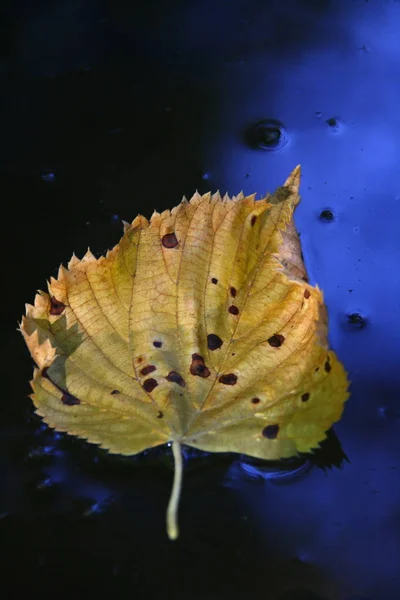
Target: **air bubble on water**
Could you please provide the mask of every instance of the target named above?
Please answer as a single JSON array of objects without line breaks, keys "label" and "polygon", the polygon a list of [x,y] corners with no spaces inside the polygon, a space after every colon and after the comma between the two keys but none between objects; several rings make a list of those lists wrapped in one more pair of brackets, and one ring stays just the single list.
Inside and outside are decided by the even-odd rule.
[{"label": "air bubble on water", "polygon": [[290,139],[287,131],[282,123],[275,119],[270,119],[266,120],[262,120],[249,127],[245,134],[245,138],[248,145],[253,149],[257,149],[267,151],[276,151],[281,150],[288,144]]},{"label": "air bubble on water", "polygon": [[55,175],[53,172],[49,171],[44,171],[41,175],[41,179],[45,182],[47,183],[55,181]]}]

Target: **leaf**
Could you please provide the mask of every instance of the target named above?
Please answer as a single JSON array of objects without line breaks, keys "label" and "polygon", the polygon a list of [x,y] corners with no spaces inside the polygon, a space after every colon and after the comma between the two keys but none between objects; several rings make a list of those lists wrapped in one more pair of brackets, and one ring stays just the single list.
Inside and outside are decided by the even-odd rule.
[{"label": "leaf", "polygon": [[73,256],[66,269],[61,265],[57,279],[51,278],[47,293],[37,293],[34,306],[29,305],[19,327],[38,368],[34,370],[32,399],[38,413],[49,426],[98,444],[112,453],[131,455],[171,441],[176,466],[174,485],[167,516],[168,537],[175,539],[178,535],[176,515],[182,475],[181,444],[212,452],[236,452],[263,459],[279,459],[317,448],[332,424],[340,419],[348,393],[348,381],[344,368],[327,344],[327,315],[321,290],[308,283],[292,212],[298,203],[300,170],[298,166],[280,189],[257,202],[254,195],[221,198],[219,194],[195,195],[170,211],[154,212],[150,221],[140,215],[125,227],[125,234],[115,248],[97,260],[89,250],[81,260]]}]

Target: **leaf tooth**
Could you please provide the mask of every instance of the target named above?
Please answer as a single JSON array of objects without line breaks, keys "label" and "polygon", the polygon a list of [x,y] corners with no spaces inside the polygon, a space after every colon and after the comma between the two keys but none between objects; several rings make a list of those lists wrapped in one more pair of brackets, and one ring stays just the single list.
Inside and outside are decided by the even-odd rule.
[{"label": "leaf tooth", "polygon": [[34,307],[32,312],[29,316],[35,318],[40,316],[47,311],[48,306],[49,302],[49,295],[45,292],[39,290],[34,299]]},{"label": "leaf tooth", "polygon": [[60,268],[61,273],[61,277],[57,279],[51,277],[50,284],[48,281],[48,289],[50,296],[55,297],[58,302],[66,303],[67,299],[67,295],[66,291],[68,278],[67,276],[68,272],[62,265]]},{"label": "leaf tooth", "polygon": [[142,215],[138,214],[134,219],[131,224],[132,229],[133,228],[144,229],[148,227],[149,226],[149,222],[147,218]]},{"label": "leaf tooth", "polygon": [[[123,228],[123,233],[126,234],[126,233],[130,228],[131,230],[131,224],[126,221],[122,220]],[[106,257],[108,255],[108,251],[107,253]]]},{"label": "leaf tooth", "polygon": [[154,211],[150,219],[150,225],[153,227],[158,228],[164,219],[169,219],[170,213],[169,211],[165,211],[161,214],[156,211]]},{"label": "leaf tooth", "polygon": [[42,369],[51,365],[56,355],[56,349],[51,344],[49,339],[47,337],[41,344],[39,338],[39,332],[36,327],[33,331],[29,331],[32,327],[37,325],[32,320],[25,320],[22,324],[21,331],[33,359],[40,369]]},{"label": "leaf tooth", "polygon": [[195,205],[199,204],[202,200],[202,196],[199,193],[197,189],[194,194],[192,196],[189,201],[189,203]]},{"label": "leaf tooth", "polygon": [[74,252],[70,260],[67,265],[69,270],[70,270],[76,266],[76,265],[80,263],[80,261],[78,257],[77,257]]},{"label": "leaf tooth", "polygon": [[82,258],[81,262],[91,262],[96,261],[96,258],[91,251],[89,247],[88,247],[87,251],[83,257]]},{"label": "leaf tooth", "polygon": [[[27,303],[25,303],[25,313],[27,318],[33,318],[33,314],[35,309],[35,306],[31,304]],[[21,318],[25,319],[25,317],[23,317]]]},{"label": "leaf tooth", "polygon": [[212,201],[216,203],[218,203],[222,201],[222,199],[219,190],[213,194],[212,197]]},{"label": "leaf tooth", "polygon": [[299,188],[300,184],[301,169],[301,165],[297,165],[293,171],[291,173],[286,180],[284,184],[284,187],[288,187],[292,193],[298,193]]},{"label": "leaf tooth", "polygon": [[68,270],[62,265],[60,265],[58,270],[57,279],[56,281],[62,282],[62,281],[66,280],[66,279],[68,275]]}]

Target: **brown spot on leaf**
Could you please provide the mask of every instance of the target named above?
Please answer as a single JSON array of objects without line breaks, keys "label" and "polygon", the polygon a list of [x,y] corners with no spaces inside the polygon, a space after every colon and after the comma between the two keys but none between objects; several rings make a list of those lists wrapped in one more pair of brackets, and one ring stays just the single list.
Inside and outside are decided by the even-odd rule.
[{"label": "brown spot on leaf", "polygon": [[53,296],[51,296],[50,301],[50,314],[54,316],[60,315],[65,309],[65,304],[59,301]]},{"label": "brown spot on leaf", "polygon": [[236,297],[237,293],[237,291],[235,287],[231,286],[230,289],[230,293],[232,297]]},{"label": "brown spot on leaf", "polygon": [[164,235],[161,239],[162,245],[166,248],[174,248],[178,245],[178,241],[174,232],[170,233],[168,233]]},{"label": "brown spot on leaf", "polygon": [[262,435],[268,439],[275,439],[277,436],[279,431],[279,427],[278,423],[273,425],[269,425],[265,427],[262,431]]},{"label": "brown spot on leaf", "polygon": [[150,373],[155,371],[156,369],[157,368],[153,365],[149,365],[147,366],[142,368],[140,372],[143,376],[150,374]]},{"label": "brown spot on leaf", "polygon": [[260,403],[260,399],[257,397],[253,398],[252,397],[251,401],[253,404],[257,404]]},{"label": "brown spot on leaf", "polygon": [[115,389],[116,390],[111,391],[111,395],[117,395],[121,393],[120,391]]},{"label": "brown spot on leaf", "polygon": [[153,391],[154,388],[158,386],[158,382],[153,378],[149,378],[143,382],[143,387],[145,391],[149,393]]},{"label": "brown spot on leaf", "polygon": [[315,372],[318,372],[319,371],[319,367],[316,367],[315,370]]},{"label": "brown spot on leaf", "polygon": [[162,411],[159,411],[158,416],[157,414],[157,418],[161,419],[164,416]]},{"label": "brown spot on leaf", "polygon": [[181,386],[181,387],[185,387],[185,382],[181,375],[178,372],[174,371],[170,371],[168,375],[166,377],[167,381],[175,383]]},{"label": "brown spot on leaf", "polygon": [[203,378],[206,378],[210,376],[210,370],[205,366],[203,357],[195,352],[192,356],[192,362],[190,366],[190,373],[193,375],[199,376]]},{"label": "brown spot on leaf", "polygon": [[217,284],[218,283],[218,279],[217,279],[213,277],[212,279],[211,277],[211,281],[213,284]]},{"label": "brown spot on leaf", "polygon": [[153,346],[157,348],[161,348],[162,346],[162,342],[160,341],[155,341],[157,340],[153,341]]},{"label": "brown spot on leaf", "polygon": [[237,315],[239,314],[239,310],[237,306],[233,305],[232,305],[228,308],[228,312],[233,315]]},{"label": "brown spot on leaf", "polygon": [[237,382],[237,376],[234,374],[230,373],[230,374],[221,375],[219,378],[219,382],[224,384],[227,385],[235,385]]},{"label": "brown spot on leaf", "polygon": [[257,215],[252,215],[251,219],[250,223],[251,221],[251,226],[254,226],[256,222],[257,218]]},{"label": "brown spot on leaf", "polygon": [[268,343],[273,347],[280,347],[283,343],[285,340],[284,336],[280,334],[275,334],[268,339]]},{"label": "brown spot on leaf", "polygon": [[143,362],[143,357],[138,357],[137,360],[138,364],[139,363]]},{"label": "brown spot on leaf", "polygon": [[324,368],[327,373],[329,373],[331,371],[332,367],[329,361],[329,359],[327,359],[324,365]]},{"label": "brown spot on leaf", "polygon": [[214,350],[218,349],[222,346],[223,342],[219,336],[215,334],[208,334],[207,338],[208,346],[209,350]]},{"label": "brown spot on leaf", "polygon": [[308,400],[310,396],[310,394],[308,393],[304,393],[301,397],[302,402],[304,402],[308,401]]},{"label": "brown spot on leaf", "polygon": [[307,288],[304,292],[304,298],[308,299],[311,295],[310,291]]},{"label": "brown spot on leaf", "polygon": [[64,392],[61,399],[64,405],[72,406],[73,405],[77,405],[81,403],[81,401],[79,399],[67,392]]}]

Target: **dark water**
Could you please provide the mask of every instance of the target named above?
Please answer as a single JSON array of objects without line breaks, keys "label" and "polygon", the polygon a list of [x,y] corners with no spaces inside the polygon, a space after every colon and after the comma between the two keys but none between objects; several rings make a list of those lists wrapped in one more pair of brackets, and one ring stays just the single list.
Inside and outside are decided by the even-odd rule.
[{"label": "dark water", "polygon": [[[43,597],[186,598],[197,600],[264,598],[271,600],[397,600],[400,596],[400,360],[400,260],[399,113],[400,2],[385,0],[321,1],[157,1],[130,8],[120,1],[56,2],[27,3],[20,0],[3,5],[0,75],[2,101],[0,147],[2,215],[1,327],[0,476],[1,596],[7,599],[26,594]],[[25,305],[74,251],[80,257],[89,246],[96,256],[113,246],[122,234],[121,220],[170,208],[195,191],[257,192],[259,197],[281,185],[297,163],[302,165],[301,203],[295,216],[311,281],[323,289],[330,316],[331,344],[348,369],[353,391],[341,422],[334,427],[339,441],[310,463],[291,465],[290,474],[276,465],[242,464],[239,456],[188,456],[180,514],[181,538],[172,544],[165,536],[164,516],[172,479],[170,450],[156,450],[134,460],[111,457],[81,441],[50,432],[34,415],[28,395],[33,365],[16,327]]]}]

